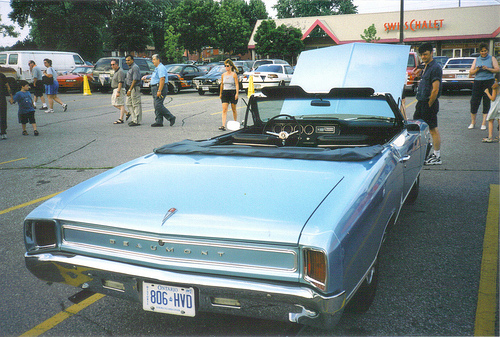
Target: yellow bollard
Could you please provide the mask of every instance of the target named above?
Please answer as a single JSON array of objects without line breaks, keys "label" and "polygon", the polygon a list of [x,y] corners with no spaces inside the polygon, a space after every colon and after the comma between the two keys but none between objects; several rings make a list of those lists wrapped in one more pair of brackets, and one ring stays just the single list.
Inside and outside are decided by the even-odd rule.
[{"label": "yellow bollard", "polygon": [[255,93],[253,79],[253,75],[250,75],[249,82],[248,90],[247,93],[247,97],[249,97]]},{"label": "yellow bollard", "polygon": [[84,81],[83,88],[83,95],[92,95],[89,84],[88,77],[85,75],[82,76],[84,77],[83,80]]}]

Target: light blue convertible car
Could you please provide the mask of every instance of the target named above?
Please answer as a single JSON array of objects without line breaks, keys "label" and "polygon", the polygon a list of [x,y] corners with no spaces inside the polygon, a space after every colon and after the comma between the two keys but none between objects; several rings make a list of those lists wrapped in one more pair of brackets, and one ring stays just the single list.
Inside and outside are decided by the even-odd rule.
[{"label": "light blue convertible car", "polygon": [[265,88],[250,98],[243,123],[232,127],[233,131],[205,141],[184,141],[156,148],[153,153],[117,167],[76,186],[42,204],[27,216],[24,226],[27,268],[41,280],[61,283],[141,303],[144,310],[193,317],[204,311],[288,321],[327,328],[333,328],[344,310],[366,311],[374,298],[378,275],[377,261],[386,230],[395,223],[404,202],[414,201],[418,193],[419,175],[429,147],[428,127],[424,122],[405,120],[399,109],[405,79],[409,47],[366,43],[344,45],[304,52],[300,58],[290,87]]}]

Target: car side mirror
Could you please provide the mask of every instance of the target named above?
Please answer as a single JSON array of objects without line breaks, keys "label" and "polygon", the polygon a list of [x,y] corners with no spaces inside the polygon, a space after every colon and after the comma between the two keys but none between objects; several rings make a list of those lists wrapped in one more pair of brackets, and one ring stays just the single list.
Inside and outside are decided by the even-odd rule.
[{"label": "car side mirror", "polygon": [[406,129],[407,127],[407,131],[412,132],[419,132],[420,130],[420,126],[417,124],[408,123]]}]

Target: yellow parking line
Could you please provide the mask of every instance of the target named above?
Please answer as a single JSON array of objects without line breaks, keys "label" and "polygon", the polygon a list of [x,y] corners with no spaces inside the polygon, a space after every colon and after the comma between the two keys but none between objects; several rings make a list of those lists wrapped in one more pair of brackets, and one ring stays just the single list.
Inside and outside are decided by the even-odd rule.
[{"label": "yellow parking line", "polygon": [[494,336],[495,332],[497,297],[496,299],[498,262],[499,228],[499,185],[490,185],[490,192],[486,225],[483,243],[483,254],[482,258],[480,280],[476,313],[474,336]]},{"label": "yellow parking line", "polygon": [[27,202],[22,204],[5,209],[0,211],[0,215],[3,214],[25,207],[39,202],[44,201],[53,197],[62,192],[56,192],[56,193],[43,197]]},{"label": "yellow parking line", "polygon": [[28,159],[26,158],[18,158],[20,159],[9,160],[11,161],[1,162],[0,165],[1,165],[9,163],[18,161]]},{"label": "yellow parking line", "polygon": [[79,303],[73,305],[53,316],[40,324],[36,326],[32,329],[22,334],[20,337],[26,337],[28,336],[33,337],[38,336],[53,328],[57,325],[62,322],[66,319],[76,314],[105,296],[105,295],[97,293]]}]

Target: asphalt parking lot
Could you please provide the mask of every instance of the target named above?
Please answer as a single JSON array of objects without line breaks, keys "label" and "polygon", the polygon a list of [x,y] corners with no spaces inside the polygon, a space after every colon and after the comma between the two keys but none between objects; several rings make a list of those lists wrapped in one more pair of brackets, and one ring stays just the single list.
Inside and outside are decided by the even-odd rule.
[{"label": "asphalt parking lot", "polygon": [[[108,297],[100,298],[75,310],[68,297],[78,292],[76,288],[59,284],[48,285],[32,276],[24,267],[22,227],[24,217],[44,200],[110,168],[150,152],[161,145],[185,139],[204,139],[220,134],[221,106],[218,95],[199,96],[193,89],[166,98],[167,106],[178,119],[173,127],[151,128],[154,118],[152,99],[148,94],[142,96],[144,114],[142,126],[113,125],[119,113],[110,103],[110,94],[93,93],[90,97],[75,92],[58,95],[69,107],[67,113],[57,104],[53,115],[37,110],[36,117],[40,136],[34,137],[30,125],[27,136],[21,136],[21,126],[17,122],[17,106],[8,106],[8,139],[0,141],[0,171],[1,177],[0,214],[0,251],[1,281],[0,336],[18,336],[24,333],[47,336],[132,335],[326,335],[396,335],[474,335],[479,324],[493,316],[493,334],[498,335],[498,300],[494,297],[494,313],[477,310],[482,303],[479,291],[484,274],[481,267],[487,241],[484,237],[490,221],[496,217],[496,230],[498,234],[498,199],[492,201],[499,186],[499,143],[485,144],[480,141],[487,133],[478,129],[468,130],[470,96],[467,92],[448,94],[440,98],[439,128],[441,132],[443,165],[425,168],[421,175],[420,195],[415,205],[403,207],[398,223],[387,239],[381,257],[381,277],[375,301],[367,313],[345,315],[335,330],[328,332],[306,329],[292,324],[219,315],[201,314],[193,319],[144,312],[139,304]],[[407,97],[408,115],[413,116],[415,97]],[[487,299],[498,295],[498,279],[487,289],[494,289]],[[245,104],[241,99],[238,108],[240,121],[245,111]]]}]

